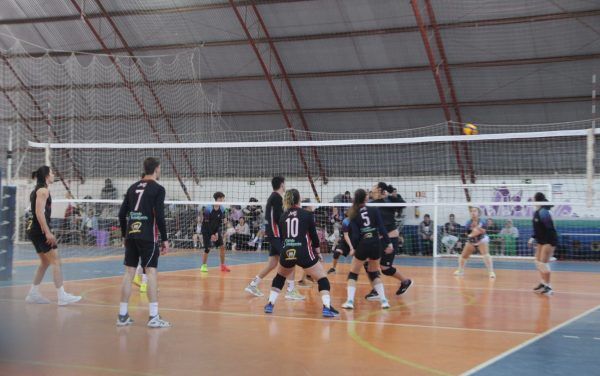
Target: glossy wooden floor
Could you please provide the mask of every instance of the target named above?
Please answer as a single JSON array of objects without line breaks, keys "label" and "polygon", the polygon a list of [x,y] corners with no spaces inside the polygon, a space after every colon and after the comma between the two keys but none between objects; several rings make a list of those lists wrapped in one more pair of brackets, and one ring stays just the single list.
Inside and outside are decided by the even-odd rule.
[{"label": "glossy wooden floor", "polygon": [[[436,375],[459,374],[597,305],[600,298],[600,276],[592,273],[556,272],[553,285],[557,293],[551,298],[532,294],[531,289],[538,280],[535,271],[499,270],[497,281],[489,281],[483,269],[468,269],[465,278],[453,278],[451,268],[412,267],[401,268],[416,284],[401,298],[393,296],[397,284],[386,278],[388,296],[392,295],[392,310],[382,311],[377,303],[359,299],[355,311],[343,311],[338,319],[323,319],[320,315],[320,300],[316,287],[300,290],[309,297],[306,302],[290,302],[280,298],[272,316],[263,315],[264,298],[251,298],[243,289],[263,264],[232,265],[232,273],[224,274],[213,268],[207,275],[196,270],[167,272],[160,275],[160,310],[162,315],[173,323],[173,328],[158,330],[146,329],[145,324],[148,315],[146,295],[134,294],[130,313],[137,322],[130,328],[115,328],[120,278],[115,277],[67,283],[68,291],[83,293],[84,301],[66,308],[53,305],[27,305],[23,299],[29,286],[0,288],[0,349],[0,375],[107,375],[111,374],[206,375],[390,375]],[[333,278],[333,305],[339,308],[345,297],[345,266]],[[361,275],[358,297],[368,292],[365,275]],[[54,297],[54,288],[46,283],[42,291],[49,297]],[[271,281],[264,281],[261,288],[267,292]]]}]

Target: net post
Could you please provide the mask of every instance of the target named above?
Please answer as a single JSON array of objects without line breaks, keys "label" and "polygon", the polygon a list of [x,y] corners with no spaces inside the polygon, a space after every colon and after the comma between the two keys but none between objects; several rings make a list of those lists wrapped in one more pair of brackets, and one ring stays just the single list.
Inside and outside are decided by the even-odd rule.
[{"label": "net post", "polygon": [[434,216],[433,223],[433,257],[435,258],[439,257],[438,250],[438,238],[439,234],[438,227],[438,191],[439,186],[435,184],[434,189],[434,205],[433,218]]},{"label": "net post", "polygon": [[586,172],[587,183],[586,198],[586,204],[589,209],[593,206],[594,190],[593,182],[594,174],[595,141],[596,115],[596,78],[596,74],[592,74],[592,115],[591,126],[588,130],[587,137]]},{"label": "net post", "polygon": [[7,166],[5,179],[7,185],[10,185],[12,181],[12,175],[13,153],[13,131],[12,126],[9,126],[8,130],[9,130],[8,144],[7,153]]}]

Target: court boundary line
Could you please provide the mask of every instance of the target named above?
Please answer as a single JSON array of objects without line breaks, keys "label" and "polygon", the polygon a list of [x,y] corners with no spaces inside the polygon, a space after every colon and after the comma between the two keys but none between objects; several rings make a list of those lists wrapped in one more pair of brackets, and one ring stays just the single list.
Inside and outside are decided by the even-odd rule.
[{"label": "court boundary line", "polygon": [[600,304],[580,314],[534,337],[490,359],[485,362],[480,364],[473,368],[468,370],[461,374],[463,376],[468,376],[473,375],[477,372],[481,371],[491,365],[534,343],[551,334],[586,316],[600,309]]}]

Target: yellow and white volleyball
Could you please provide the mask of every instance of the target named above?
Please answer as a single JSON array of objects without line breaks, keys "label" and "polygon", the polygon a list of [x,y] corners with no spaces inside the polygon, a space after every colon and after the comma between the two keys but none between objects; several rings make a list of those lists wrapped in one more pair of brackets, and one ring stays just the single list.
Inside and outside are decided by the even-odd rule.
[{"label": "yellow and white volleyball", "polygon": [[466,123],[463,128],[463,134],[466,135],[477,135],[479,132],[478,127],[475,125],[471,123]]}]

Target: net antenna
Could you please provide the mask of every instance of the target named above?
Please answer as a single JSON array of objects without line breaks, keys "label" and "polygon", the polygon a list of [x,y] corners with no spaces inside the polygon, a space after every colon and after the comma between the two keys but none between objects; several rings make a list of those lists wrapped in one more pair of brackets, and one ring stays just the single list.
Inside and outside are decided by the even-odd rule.
[{"label": "net antenna", "polygon": [[596,117],[597,75],[593,73],[592,78],[592,116],[591,125],[587,135],[586,171],[587,183],[586,200],[588,209],[593,206],[594,196],[594,181],[595,149]]}]

